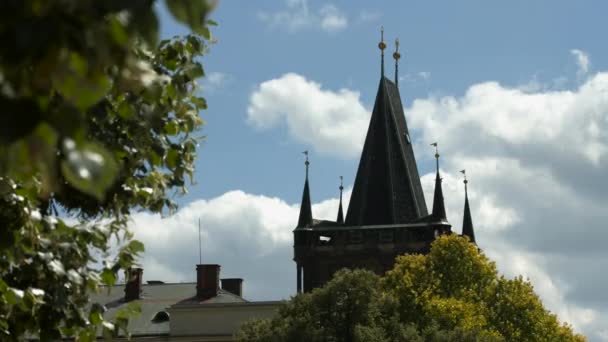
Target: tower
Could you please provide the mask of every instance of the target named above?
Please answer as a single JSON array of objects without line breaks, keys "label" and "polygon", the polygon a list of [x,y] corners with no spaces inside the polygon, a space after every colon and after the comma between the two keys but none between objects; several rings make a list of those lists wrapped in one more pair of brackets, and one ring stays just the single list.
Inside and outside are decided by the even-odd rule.
[{"label": "tower", "polygon": [[412,145],[397,84],[397,63],[401,56],[397,49],[393,55],[395,62],[395,83],[384,76],[384,42],[382,29],[382,37],[378,46],[381,52],[381,77],[347,212],[342,223],[341,195],[337,221],[314,220],[310,214],[310,224],[302,224],[303,214],[308,221],[310,204],[308,177],[306,179],[298,226],[294,229],[294,260],[297,266],[297,290],[307,292],[326,283],[336,271],[342,268],[364,268],[381,275],[393,267],[396,256],[408,253],[427,253],[433,240],[440,234],[451,234],[451,227],[446,217],[438,165],[439,154],[436,150],[437,166],[436,186],[432,214],[428,214]]}]

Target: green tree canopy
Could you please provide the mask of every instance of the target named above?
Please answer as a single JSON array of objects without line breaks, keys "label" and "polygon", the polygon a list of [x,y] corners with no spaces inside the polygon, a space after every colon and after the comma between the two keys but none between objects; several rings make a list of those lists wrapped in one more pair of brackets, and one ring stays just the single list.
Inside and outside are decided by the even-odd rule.
[{"label": "green tree canopy", "polygon": [[[37,336],[43,340],[56,340],[62,336],[74,336],[82,340],[94,340],[101,326],[109,336],[127,325],[123,314],[114,323],[102,319],[103,306],[88,301],[88,293],[115,282],[118,272],[131,267],[143,247],[126,228],[131,210],[146,210],[163,213],[171,212],[177,206],[171,199],[175,193],[184,193],[188,178],[192,179],[198,139],[196,132],[203,124],[197,113],[207,107],[195,80],[205,74],[200,60],[213,40],[208,26],[216,24],[206,17],[216,4],[210,0],[165,0],[165,4],[177,20],[189,26],[195,33],[159,42],[155,0],[7,0],[0,3],[0,126],[0,340],[18,340],[26,336]],[[118,252],[112,257],[108,254],[112,237],[118,242]]]},{"label": "green tree canopy", "polygon": [[529,282],[520,277],[509,279],[499,275],[494,264],[466,238],[452,235],[439,237],[432,245],[429,255],[405,255],[398,257],[394,268],[381,278],[365,270],[343,270],[336,273],[331,281],[324,286],[305,294],[299,294],[283,305],[273,319],[252,321],[244,325],[238,335],[238,341],[427,341],[586,341],[583,336],[574,334],[570,326],[560,323],[556,316],[545,309]]}]

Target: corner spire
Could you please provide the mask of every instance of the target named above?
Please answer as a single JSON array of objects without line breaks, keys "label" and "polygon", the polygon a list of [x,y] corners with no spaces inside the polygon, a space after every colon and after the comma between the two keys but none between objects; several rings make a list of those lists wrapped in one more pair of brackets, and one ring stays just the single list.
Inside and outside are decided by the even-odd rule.
[{"label": "corner spire", "polygon": [[396,48],[394,54],[393,52],[393,57],[395,60],[395,85],[398,86],[398,63],[401,56],[401,55],[399,52],[399,40],[398,38],[395,40],[395,44]]},{"label": "corner spire", "polygon": [[338,224],[342,224],[344,223],[344,219],[342,201],[342,196],[344,187],[343,186],[343,176],[340,176],[340,188],[339,186],[340,193],[339,206],[337,218],[337,222]]},{"label": "corner spire", "polygon": [[468,181],[466,177],[466,170],[459,171],[464,175],[464,180],[463,182],[465,186],[465,202],[463,220],[462,236],[467,236],[472,243],[476,243],[475,238],[474,229],[470,209],[468,198],[468,191],[467,187]]},{"label": "corner spire", "polygon": [[381,26],[381,40],[378,45],[378,46],[381,51],[381,77],[384,77],[384,50],[386,47],[386,45],[384,41],[384,28],[385,27]]},{"label": "corner spire", "polygon": [[301,205],[300,209],[300,213],[297,227],[295,228],[311,227],[313,223],[311,204],[308,177],[309,162],[308,157],[308,151],[304,151],[303,153],[306,157],[305,163],[306,171],[306,175]]},{"label": "corner spire", "polygon": [[444,201],[442,189],[442,180],[440,176],[439,169],[439,159],[438,146],[437,142],[430,144],[435,147],[436,169],[436,174],[434,196],[432,214],[433,217],[438,220],[447,221],[447,218]]}]

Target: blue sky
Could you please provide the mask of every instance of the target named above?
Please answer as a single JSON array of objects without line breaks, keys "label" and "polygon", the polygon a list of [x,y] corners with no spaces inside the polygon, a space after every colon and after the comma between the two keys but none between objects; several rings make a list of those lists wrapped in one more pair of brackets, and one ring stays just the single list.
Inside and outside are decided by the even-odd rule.
[{"label": "blue sky", "polygon": [[[208,76],[201,84],[210,109],[200,114],[208,122],[201,133],[207,136],[200,148],[195,184],[179,202],[182,208],[175,216],[165,219],[145,213],[135,214],[132,225],[137,237],[145,242],[148,249],[143,259],[144,278],[171,281],[192,281],[198,256],[195,225],[199,217],[203,223],[205,260],[221,264],[223,275],[245,277],[245,296],[253,300],[286,298],[295,291],[295,266],[292,260],[291,232],[296,222],[304,175],[302,150],[310,150],[313,216],[335,219],[340,174],[344,176],[348,199],[380,76],[379,27],[385,27],[387,77],[394,78],[392,54],[396,36],[401,41],[400,89],[429,208],[432,204],[432,142],[439,141],[448,217],[457,233],[462,219],[463,191],[458,171],[465,168],[470,176],[470,198],[479,244],[507,276],[522,274],[530,279],[548,307],[595,341],[608,341],[608,295],[602,285],[607,282],[608,254],[604,246],[608,233],[603,224],[608,220],[608,183],[604,180],[608,165],[608,47],[605,43],[607,1],[349,1],[277,0],[271,1],[223,1],[212,16],[220,25],[212,31],[218,41],[203,60]],[[161,36],[168,37],[187,32],[160,6]]]},{"label": "blue sky", "polygon": [[[208,123],[203,132],[208,137],[201,150],[197,174],[198,185],[191,188],[191,194],[181,199],[182,204],[203,197],[216,196],[232,188],[277,196],[293,202],[297,200],[302,176],[301,151],[310,147],[293,141],[280,129],[258,132],[246,124],[247,106],[252,90],[260,83],[292,71],[320,83],[327,89],[351,88],[361,92],[361,99],[366,108],[371,108],[379,79],[379,55],[377,47],[380,25],[384,25],[389,55],[392,51],[394,38],[399,37],[403,54],[400,74],[413,76],[411,80],[401,82],[401,91],[406,107],[414,98],[445,95],[462,95],[471,84],[495,79],[506,85],[519,85],[536,78],[547,83],[558,77],[570,76],[568,84],[575,82],[576,66],[568,50],[577,48],[593,56],[593,69],[604,70],[608,59],[608,49],[601,43],[608,3],[598,1],[515,1],[503,2],[467,1],[456,2],[444,1],[339,1],[333,3],[348,20],[347,27],[328,32],[314,23],[306,24],[299,28],[291,28],[287,22],[268,23],[260,19],[262,13],[295,12],[301,9],[289,8],[288,1],[223,1],[212,17],[221,24],[213,31],[218,41],[204,61],[208,73],[221,73],[226,79],[212,91],[205,93],[211,108],[202,116]],[[346,182],[353,181],[357,159],[342,160],[311,152],[314,196],[326,197],[335,194],[338,176],[344,174]],[[185,32],[164,10],[161,14],[161,35],[166,37]],[[314,16],[327,3],[310,0],[307,4],[309,16]],[[387,75],[393,77],[393,60],[387,55]],[[421,162],[420,168],[427,171],[432,164]],[[418,73],[429,73],[428,80],[417,77]]]}]

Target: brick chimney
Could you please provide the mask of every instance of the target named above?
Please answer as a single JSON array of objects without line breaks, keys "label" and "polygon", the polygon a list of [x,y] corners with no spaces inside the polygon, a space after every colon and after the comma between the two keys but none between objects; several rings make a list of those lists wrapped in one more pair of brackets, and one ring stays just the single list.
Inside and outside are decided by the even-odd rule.
[{"label": "brick chimney", "polygon": [[243,279],[241,278],[223,278],[225,279],[221,279],[221,285],[222,289],[226,291],[236,295],[242,297],[242,291]]},{"label": "brick chimney", "polygon": [[197,271],[197,298],[202,301],[216,296],[218,294],[220,278],[219,279],[220,271],[220,265],[216,264],[199,264],[196,269]]},{"label": "brick chimney", "polygon": [[129,302],[130,301],[140,299],[140,295],[142,290],[143,268],[130,268],[125,271],[125,280],[126,282],[124,292],[125,290],[125,301]]}]

